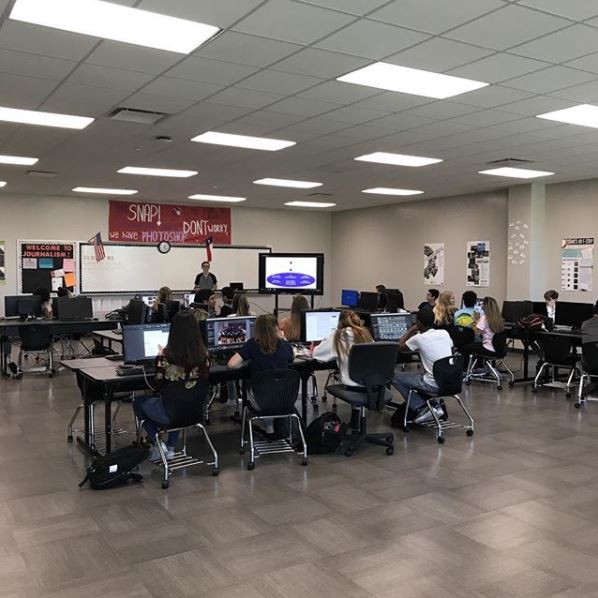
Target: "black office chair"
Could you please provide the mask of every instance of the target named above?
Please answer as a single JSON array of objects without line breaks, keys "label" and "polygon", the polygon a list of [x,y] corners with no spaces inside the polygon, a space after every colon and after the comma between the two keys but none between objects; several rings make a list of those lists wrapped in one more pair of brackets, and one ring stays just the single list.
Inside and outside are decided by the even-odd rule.
[{"label": "black office chair", "polygon": [[546,334],[538,336],[537,342],[541,353],[542,362],[537,372],[533,385],[532,392],[536,393],[543,374],[548,367],[552,368],[552,381],[555,382],[555,372],[556,368],[565,368],[569,370],[569,375],[567,380],[566,393],[567,398],[571,398],[571,386],[576,372],[581,372],[578,366],[580,358],[575,351],[572,340],[569,338]]},{"label": "black office chair", "polygon": [[22,377],[23,373],[22,367],[24,354],[35,353],[37,362],[39,359],[39,354],[45,354],[47,357],[43,372],[51,377],[55,374],[53,359],[53,337],[51,330],[48,326],[32,324],[34,325],[19,326],[19,336],[21,340],[20,349],[18,355],[18,377]]},{"label": "black office chair", "polygon": [[[290,369],[277,369],[258,373],[251,377],[252,398],[243,406],[240,454],[244,454],[246,445],[245,436],[246,423],[249,430],[249,436],[250,460],[247,465],[248,470],[254,470],[256,458],[266,454],[286,453],[295,452],[293,436],[293,420],[297,423],[302,446],[302,456],[301,465],[308,465],[307,446],[302,427],[302,422],[295,409],[300,383],[300,375],[297,371]],[[286,419],[288,423],[289,433],[288,439],[271,442],[254,440],[253,429],[253,421],[265,419]]]},{"label": "black office chair", "polygon": [[149,323],[154,323],[158,324],[167,323],[171,321],[168,311],[168,308],[166,304],[163,303],[158,305],[158,308],[149,310],[149,313],[148,317]]},{"label": "black office chair", "polygon": [[349,351],[349,374],[350,378],[364,387],[348,387],[344,385],[334,385],[328,387],[327,392],[332,395],[350,404],[353,408],[358,406],[360,413],[360,426],[358,434],[353,434],[347,438],[349,445],[344,450],[345,456],[351,456],[360,445],[365,442],[386,447],[386,453],[391,456],[394,452],[394,433],[387,433],[367,434],[367,410],[381,411],[392,398],[387,391],[387,386],[393,379],[399,347],[398,343],[384,342],[354,344]]},{"label": "black office chair", "polygon": [[[160,453],[160,460],[153,462],[163,468],[163,476],[161,485],[163,489],[169,488],[169,480],[173,471],[186,468],[191,466],[204,464],[212,467],[212,475],[216,476],[219,472],[219,466],[218,455],[203,423],[205,399],[208,391],[207,382],[198,381],[193,389],[185,390],[186,397],[181,399],[181,389],[186,385],[184,381],[168,382],[161,390],[161,395],[168,403],[172,418],[172,422],[166,427],[161,427],[155,436],[154,441]],[[189,428],[199,429],[203,434],[212,454],[213,460],[209,461],[190,456],[187,452],[187,433]],[[167,458],[160,441],[160,436],[175,431],[182,431],[182,447],[180,451],[176,451],[173,457]],[[137,440],[140,445],[144,419],[137,422]]]},{"label": "black office chair", "polygon": [[[454,398],[460,406],[468,420],[469,424],[464,426],[468,436],[474,436],[474,420],[460,398],[463,379],[463,357],[458,354],[435,361],[433,367],[433,375],[439,390],[433,394],[420,390],[416,391],[426,402],[428,408],[434,419],[437,441],[442,444],[445,440],[443,433],[445,429],[456,427],[456,424],[449,421],[441,421],[433,408],[432,402],[441,399]],[[412,394],[415,390],[411,390],[407,399],[403,427],[404,431],[409,431],[407,417]]]},{"label": "black office chair", "polygon": [[575,407],[578,408],[587,401],[595,401],[598,399],[591,399],[586,397],[584,391],[584,386],[587,379],[590,383],[592,379],[598,379],[598,343],[594,342],[582,344],[582,350],[581,365],[582,369],[579,383],[578,400],[575,404]]},{"label": "black office chair", "polygon": [[451,325],[447,329],[453,343],[454,347],[459,353],[465,345],[475,342],[475,334],[472,328],[464,326]]},{"label": "black office chair", "polygon": [[[468,368],[464,380],[465,385],[470,385],[472,380],[495,383],[498,391],[502,389],[500,372],[497,367],[501,366],[509,376],[509,386],[513,386],[515,378],[514,374],[504,361],[507,353],[507,330],[494,334],[492,339],[494,350],[494,354],[487,352],[475,353],[471,354]],[[488,367],[493,377],[488,379],[485,374],[475,374],[473,370],[477,367]]]}]

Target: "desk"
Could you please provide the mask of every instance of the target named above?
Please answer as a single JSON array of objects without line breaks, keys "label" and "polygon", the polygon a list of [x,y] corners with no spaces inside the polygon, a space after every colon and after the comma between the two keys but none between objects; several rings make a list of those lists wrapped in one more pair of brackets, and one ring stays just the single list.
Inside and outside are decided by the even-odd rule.
[{"label": "desk", "polygon": [[4,342],[11,337],[18,337],[20,328],[31,326],[43,326],[49,328],[53,337],[87,333],[97,330],[112,330],[117,327],[118,322],[106,320],[107,321],[83,320],[79,321],[49,320],[40,319],[38,320],[22,321],[18,320],[4,320],[0,321],[0,370],[3,376],[9,375],[7,370],[9,355],[5,354],[4,349]]},{"label": "desk", "polygon": [[108,341],[108,349],[113,351],[113,343],[119,343],[121,346],[121,351],[122,353],[123,339],[122,330],[119,334],[113,330],[93,330],[92,333],[93,336],[99,338],[101,342]]}]

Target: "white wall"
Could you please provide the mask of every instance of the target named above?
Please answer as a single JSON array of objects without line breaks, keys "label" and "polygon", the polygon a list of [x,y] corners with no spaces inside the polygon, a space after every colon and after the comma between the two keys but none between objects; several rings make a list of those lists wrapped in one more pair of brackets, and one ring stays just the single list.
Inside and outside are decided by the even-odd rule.
[{"label": "white wall", "polygon": [[[4,310],[3,296],[17,294],[17,266],[16,243],[17,239],[85,241],[100,230],[104,239],[108,238],[108,199],[13,195],[3,192],[0,196],[0,240],[6,241],[6,258],[7,284],[0,287],[0,315]],[[242,245],[271,245],[274,251],[323,252],[326,260],[325,291],[330,288],[331,217],[329,213],[319,213],[291,210],[273,210],[242,208],[232,208],[232,243]],[[111,297],[94,302],[94,310],[105,311],[123,304],[123,298]],[[271,310],[274,304],[273,297],[251,297],[262,309]],[[282,297],[280,306],[290,306],[290,297]],[[328,291],[326,297],[316,300],[326,304],[330,301]],[[192,272],[189,276],[191,281],[196,273]]]},{"label": "white wall", "polygon": [[425,242],[445,242],[445,284],[438,289],[455,291],[458,300],[466,287],[466,243],[470,241],[490,241],[491,253],[490,288],[474,289],[482,296],[490,295],[502,302],[506,296],[507,190],[489,193],[405,203],[394,206],[333,213],[332,220],[332,257],[334,265],[332,283],[333,302],[339,301],[341,288],[352,288],[360,290],[373,290],[376,284],[384,284],[390,288],[398,287],[403,291],[407,309],[415,308],[424,298],[427,288],[423,279],[424,260],[423,247]]}]

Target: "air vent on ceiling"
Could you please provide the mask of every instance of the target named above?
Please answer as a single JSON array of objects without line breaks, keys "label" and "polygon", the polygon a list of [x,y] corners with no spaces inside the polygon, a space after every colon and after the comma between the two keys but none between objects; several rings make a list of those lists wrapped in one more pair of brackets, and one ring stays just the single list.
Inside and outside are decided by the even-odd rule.
[{"label": "air vent on ceiling", "polygon": [[58,172],[50,171],[32,170],[28,170],[26,173],[28,176],[44,178],[53,178],[57,177],[59,173]]},{"label": "air vent on ceiling", "polygon": [[156,123],[167,115],[165,113],[121,107],[116,109],[109,114],[109,118],[114,120],[130,122],[141,124],[151,125]]},{"label": "air vent on ceiling", "polygon": [[332,193],[322,192],[317,192],[309,194],[308,193],[307,197],[329,197],[334,195]]},{"label": "air vent on ceiling", "polygon": [[485,163],[489,165],[502,164],[531,164],[535,161],[525,159],[511,158],[502,158],[504,159],[494,160]]}]

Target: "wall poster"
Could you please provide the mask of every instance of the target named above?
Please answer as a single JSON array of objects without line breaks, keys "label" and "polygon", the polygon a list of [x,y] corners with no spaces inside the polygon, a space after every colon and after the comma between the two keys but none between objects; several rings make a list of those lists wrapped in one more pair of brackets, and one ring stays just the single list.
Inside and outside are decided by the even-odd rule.
[{"label": "wall poster", "polygon": [[581,238],[568,238],[562,240],[561,249],[561,289],[564,291],[577,291],[592,292],[593,260],[594,237],[583,237]]},{"label": "wall poster", "polygon": [[490,283],[490,241],[473,241],[467,243],[466,248],[466,286],[471,287],[489,287]]},{"label": "wall poster", "polygon": [[0,240],[0,286],[5,285],[6,283],[6,268],[5,245],[5,241]]},{"label": "wall poster", "polygon": [[424,248],[424,284],[429,285],[443,285],[444,283],[445,258],[444,249],[444,243],[425,243]]},{"label": "wall poster", "polygon": [[55,241],[23,241],[19,240],[17,249],[19,278],[18,287],[20,293],[32,293],[41,288],[46,288],[52,292],[56,292],[60,286],[64,286],[74,290],[77,284],[75,262],[75,242]]}]

